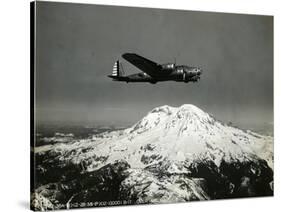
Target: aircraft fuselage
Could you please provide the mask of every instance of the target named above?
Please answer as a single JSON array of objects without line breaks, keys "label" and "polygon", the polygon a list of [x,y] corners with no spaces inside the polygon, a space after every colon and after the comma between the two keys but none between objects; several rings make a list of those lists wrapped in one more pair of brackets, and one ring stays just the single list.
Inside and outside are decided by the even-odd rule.
[{"label": "aircraft fuselage", "polygon": [[110,76],[108,77],[114,78],[112,79],[116,81],[133,82],[144,82],[155,83],[159,82],[168,81],[185,82],[186,83],[191,81],[192,82],[197,82],[200,78],[201,73],[202,75],[202,70],[199,69],[199,68],[181,65],[180,66],[176,66],[172,69],[167,69],[163,68],[162,71],[163,71],[163,75],[162,76],[152,77],[147,74],[143,72],[138,73],[120,77],[116,77]]}]

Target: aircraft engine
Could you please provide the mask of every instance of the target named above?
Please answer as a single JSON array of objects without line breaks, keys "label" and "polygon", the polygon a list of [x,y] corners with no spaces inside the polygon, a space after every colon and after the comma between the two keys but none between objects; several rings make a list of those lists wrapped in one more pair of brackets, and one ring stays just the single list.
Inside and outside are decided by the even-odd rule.
[{"label": "aircraft engine", "polygon": [[164,70],[174,70],[175,66],[175,64],[173,63],[166,63],[168,64],[162,64],[161,66],[163,71]]}]

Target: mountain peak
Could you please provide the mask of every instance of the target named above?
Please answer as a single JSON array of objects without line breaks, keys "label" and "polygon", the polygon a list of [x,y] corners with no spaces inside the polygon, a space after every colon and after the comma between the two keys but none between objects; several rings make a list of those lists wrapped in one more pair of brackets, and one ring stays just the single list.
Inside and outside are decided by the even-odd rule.
[{"label": "mountain peak", "polygon": [[148,113],[146,117],[143,118],[147,119],[151,119],[148,117],[153,117],[157,116],[161,118],[174,117],[174,119],[184,119],[188,120],[192,119],[199,120],[211,120],[212,118],[209,114],[205,112],[198,107],[194,105],[190,104],[184,104],[178,107],[173,107],[168,105],[164,105],[159,107],[154,108],[153,110]]},{"label": "mountain peak", "polygon": [[155,108],[148,113],[148,114],[153,113],[160,113],[158,112],[162,113],[171,114],[173,110],[177,109],[176,108],[168,105],[162,105],[164,106],[160,106]]},{"label": "mountain peak", "polygon": [[180,106],[177,111],[177,116],[180,117],[182,116],[186,118],[187,119],[194,119],[195,121],[197,120],[211,121],[213,121],[213,118],[207,113],[202,110],[198,107],[194,105],[190,104],[185,104],[181,106]]},{"label": "mountain peak", "polygon": [[184,104],[180,106],[179,109],[185,110],[196,111],[203,111],[201,109],[194,105],[190,104]]},{"label": "mountain peak", "polygon": [[199,108],[194,105],[190,104],[185,104],[179,107],[173,107],[168,105],[164,105],[159,107],[157,107],[152,110],[143,118],[138,122],[131,128],[131,132],[135,132],[138,134],[145,132],[160,126],[164,127],[166,131],[170,129],[177,130],[190,129],[195,126],[198,129],[205,129],[205,124],[209,124],[214,122],[213,118]]},{"label": "mountain peak", "polygon": [[178,108],[178,112],[189,113],[197,114],[197,116],[204,116],[208,115],[207,113],[202,110],[198,107],[194,105],[190,104],[184,104]]},{"label": "mountain peak", "polygon": [[195,113],[199,115],[205,115],[206,113],[196,106],[191,104],[184,104],[178,107],[175,107],[167,105],[160,106],[155,108],[148,113],[148,114],[155,113],[163,113],[168,115],[172,115],[170,114],[178,112],[180,111],[185,112],[190,112]]}]

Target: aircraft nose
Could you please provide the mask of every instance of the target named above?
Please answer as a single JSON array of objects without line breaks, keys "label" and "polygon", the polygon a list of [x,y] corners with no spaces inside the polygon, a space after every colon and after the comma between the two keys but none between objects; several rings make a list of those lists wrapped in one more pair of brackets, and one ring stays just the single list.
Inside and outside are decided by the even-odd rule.
[{"label": "aircraft nose", "polygon": [[203,71],[201,70],[203,69],[198,68],[197,71],[198,71],[198,75],[201,75]]}]

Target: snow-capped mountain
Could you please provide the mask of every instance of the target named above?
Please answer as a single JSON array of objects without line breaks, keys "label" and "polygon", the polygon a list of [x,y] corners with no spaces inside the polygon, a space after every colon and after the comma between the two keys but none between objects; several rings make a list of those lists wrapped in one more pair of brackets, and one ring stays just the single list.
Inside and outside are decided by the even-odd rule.
[{"label": "snow-capped mountain", "polygon": [[[273,137],[263,136],[251,131],[246,131],[224,124],[195,106],[191,105],[183,105],[177,108],[165,105],[154,109],[132,127],[122,130],[99,134],[87,139],[42,146],[35,149],[35,154],[52,164],[58,163],[60,167],[64,168],[70,164],[75,168],[77,173],[87,177],[90,173],[101,176],[103,180],[96,182],[102,188],[110,184],[103,172],[109,172],[118,178],[117,193],[116,199],[128,199],[135,203],[153,203],[224,198],[250,196],[273,195]],[[72,195],[70,201],[96,199],[88,193],[94,185],[96,191],[101,191],[94,184],[89,188],[85,185],[84,189],[86,193]],[[49,170],[41,163],[37,173],[45,177]],[[47,181],[39,185],[41,190],[46,190]],[[108,191],[112,192],[111,187],[107,187]],[[67,189],[70,193],[68,183],[66,183]],[[63,174],[64,178],[68,178],[67,174]]]},{"label": "snow-capped mountain", "polygon": [[[272,137],[262,136],[250,131],[245,131],[225,125],[218,121],[208,114],[193,105],[184,105],[178,108],[166,106],[155,108],[142,119],[130,128],[120,131],[116,131],[109,133],[104,133],[94,137],[90,140],[77,141],[71,144],[59,144],[55,146],[50,146],[54,152],[60,152],[63,157],[66,153],[72,150],[77,150],[62,160],[70,160],[74,163],[79,163],[86,161],[94,164],[87,164],[87,168],[90,172],[108,163],[112,163],[116,160],[125,160],[134,168],[142,168],[164,160],[169,160],[175,162],[183,162],[187,160],[191,162],[200,159],[209,159],[214,161],[218,167],[222,160],[229,162],[232,160],[237,160],[242,162],[253,157],[258,157],[267,161],[268,165],[272,168],[272,149]],[[101,158],[107,158],[97,166],[96,160],[91,161],[92,158]],[[42,149],[37,150],[42,152]]]}]

